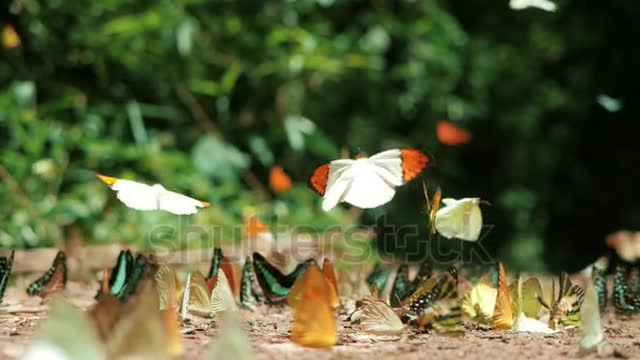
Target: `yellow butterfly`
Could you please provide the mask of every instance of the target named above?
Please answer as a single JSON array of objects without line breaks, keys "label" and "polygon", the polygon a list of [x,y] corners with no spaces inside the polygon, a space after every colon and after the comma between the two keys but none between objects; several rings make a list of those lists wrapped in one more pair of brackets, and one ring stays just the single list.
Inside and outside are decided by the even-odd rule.
[{"label": "yellow butterfly", "polygon": [[380,300],[370,298],[361,308],[360,325],[365,332],[375,335],[400,335],[404,329],[404,325],[399,317],[389,305]]},{"label": "yellow butterfly", "polygon": [[493,328],[497,330],[510,330],[513,323],[513,317],[510,298],[508,289],[506,273],[503,264],[499,262],[498,285],[497,293],[493,315]]},{"label": "yellow butterfly", "polygon": [[522,281],[520,275],[517,281],[513,283],[509,286],[509,294],[511,303],[512,313],[517,314],[523,312],[527,317],[537,319],[542,306],[538,300],[538,298],[543,296],[541,284],[537,278],[532,277],[521,283],[521,288],[519,296],[518,293],[518,281]]},{"label": "yellow butterfly", "polygon": [[198,271],[191,273],[188,282],[188,289],[187,306],[186,311],[194,315],[205,317],[211,317],[213,314],[224,311],[235,311],[237,308],[231,289],[223,270],[217,273],[217,279],[215,287],[212,292],[209,292],[209,288],[203,275]]},{"label": "yellow butterfly", "polygon": [[479,282],[463,297],[461,306],[466,316],[472,319],[476,319],[480,322],[488,325],[492,324],[495,305],[497,294],[497,289],[483,282]]},{"label": "yellow butterfly", "polygon": [[[530,299],[525,300],[524,284],[520,275],[519,275],[515,283],[512,285],[514,289],[510,294],[512,309],[512,314],[514,314],[512,329],[517,332],[553,333],[555,331],[542,322],[537,319],[537,314],[541,308],[532,304]],[[532,296],[535,294],[539,294],[534,299],[542,296],[540,283],[534,278],[528,280],[528,293],[527,296]],[[529,317],[525,311],[525,306],[529,306],[528,312],[536,315]],[[529,281],[533,279],[534,281]]]},{"label": "yellow butterfly", "polygon": [[300,299],[293,301],[294,306],[293,315],[294,319],[291,331],[291,339],[293,342],[306,347],[323,348],[328,348],[333,346],[337,342],[336,321],[332,307],[332,296],[336,294],[331,290],[331,286],[315,264],[311,264],[303,276],[304,279],[298,279],[295,283],[299,283],[300,295],[295,294],[291,299]]},{"label": "yellow butterfly", "polygon": [[[160,309],[167,309],[168,305],[168,300],[170,296],[170,292],[173,291],[174,300],[181,297],[182,293],[182,286],[175,271],[171,268],[165,265],[160,265],[156,273],[155,278],[156,286],[159,294],[160,300]],[[173,289],[171,291],[168,289]]]}]

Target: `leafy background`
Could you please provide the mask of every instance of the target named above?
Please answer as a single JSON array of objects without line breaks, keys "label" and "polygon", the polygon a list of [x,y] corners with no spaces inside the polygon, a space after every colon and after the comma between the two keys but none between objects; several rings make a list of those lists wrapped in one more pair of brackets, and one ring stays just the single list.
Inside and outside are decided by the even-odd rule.
[{"label": "leafy background", "polygon": [[[51,246],[78,237],[89,243],[122,242],[144,246],[151,230],[159,224],[180,227],[217,225],[224,230],[224,239],[237,240],[243,235],[237,229],[245,208],[252,207],[272,223],[301,225],[318,232],[359,222],[370,226],[381,214],[394,224],[419,224],[418,244],[427,240],[420,181],[410,184],[386,207],[366,212],[357,221],[346,207],[324,214],[319,208],[319,198],[305,186],[312,168],[347,151],[352,155],[401,146],[417,147],[436,159],[424,177],[432,187],[439,184],[450,197],[479,196],[493,204],[485,207],[485,222],[496,226],[481,242],[489,253],[525,270],[580,269],[604,250],[603,236],[615,230],[637,226],[640,217],[635,186],[639,183],[637,130],[638,52],[634,35],[640,6],[630,1],[558,1],[559,12],[549,13],[534,9],[515,12],[503,1],[344,1],[324,0],[268,1],[143,0],[65,1],[10,0],[2,5],[0,25],[15,29],[20,44],[0,48],[0,179],[0,244],[1,248]],[[125,209],[93,176],[95,172],[158,183],[214,203],[214,207],[188,219]],[[451,148],[436,141],[435,123],[443,118],[471,131],[469,144]],[[279,163],[295,182],[291,192],[274,195],[267,186],[270,167]],[[207,239],[208,235],[196,233],[184,246]]]}]

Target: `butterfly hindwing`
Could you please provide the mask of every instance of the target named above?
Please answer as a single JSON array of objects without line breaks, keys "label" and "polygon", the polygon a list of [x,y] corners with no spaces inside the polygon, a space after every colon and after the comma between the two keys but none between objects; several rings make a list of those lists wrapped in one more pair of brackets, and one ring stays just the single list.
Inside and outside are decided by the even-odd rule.
[{"label": "butterfly hindwing", "polygon": [[258,282],[263,292],[268,303],[273,304],[281,303],[286,300],[289,291],[299,276],[304,273],[311,263],[315,263],[312,258],[297,265],[295,269],[291,273],[286,275],[280,272],[276,267],[271,264],[260,254],[256,252],[253,255],[254,268]]},{"label": "butterfly hindwing", "polygon": [[8,258],[4,257],[0,257],[0,305],[2,302],[3,297],[6,289],[8,285],[10,276],[12,269],[14,258],[15,250],[11,250],[11,254]]},{"label": "butterfly hindwing", "polygon": [[59,290],[63,290],[66,285],[67,277],[66,254],[62,251],[59,251],[56,256],[51,267],[47,271],[47,272],[28,286],[27,291],[28,295],[33,296],[38,295],[45,299],[50,294]]}]

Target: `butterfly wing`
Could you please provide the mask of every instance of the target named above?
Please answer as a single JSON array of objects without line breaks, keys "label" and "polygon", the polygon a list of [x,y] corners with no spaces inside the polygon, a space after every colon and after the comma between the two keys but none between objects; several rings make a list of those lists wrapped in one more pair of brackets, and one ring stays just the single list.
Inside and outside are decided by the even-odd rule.
[{"label": "butterfly wing", "polygon": [[220,271],[217,276],[218,277],[217,281],[216,286],[213,291],[211,297],[211,310],[215,313],[226,311],[236,311],[237,309],[232,289],[226,276],[224,271]]},{"label": "butterfly wing", "polygon": [[138,210],[146,211],[158,209],[158,192],[151,186],[141,183],[129,180],[117,179],[111,186],[112,189],[117,192],[117,198],[128,207]]},{"label": "butterfly wing", "polygon": [[[608,301],[607,281],[606,276],[606,268],[601,267],[597,263],[592,266],[592,278],[594,290],[597,294],[599,306],[601,311],[605,311]],[[585,302],[586,300],[586,294],[585,296]]]},{"label": "butterfly wing", "polygon": [[601,323],[598,296],[596,291],[591,281],[587,281],[586,289],[582,306],[580,312],[581,329],[580,350],[581,353],[586,353],[596,348],[604,339]]},{"label": "butterfly wing", "polygon": [[363,306],[361,310],[360,325],[365,332],[375,335],[392,336],[401,334],[404,328],[404,325],[401,320],[391,307],[382,301],[375,300],[369,302]]},{"label": "butterfly wing", "polygon": [[191,273],[188,286],[189,286],[189,295],[187,308],[189,313],[203,317],[211,317],[214,313],[211,302],[211,293],[204,277],[199,271]]},{"label": "butterfly wing", "polygon": [[403,301],[406,297],[409,290],[410,285],[409,278],[409,267],[405,264],[401,264],[398,268],[392,287],[390,298],[390,305],[395,308],[400,307]]},{"label": "butterfly wing", "polygon": [[429,281],[424,284],[428,286],[422,296],[417,297],[414,301],[410,303],[410,308],[418,315],[417,324],[419,329],[423,330],[429,327],[433,328],[438,332],[445,332],[449,333],[458,332],[463,332],[464,329],[461,323],[462,317],[462,312],[456,281],[452,275],[448,273],[432,278],[436,280],[434,286],[429,286]]},{"label": "butterfly wing", "polygon": [[51,267],[47,271],[47,272],[28,286],[27,291],[27,295],[32,296],[39,295],[40,297],[45,298],[50,294],[65,288],[67,277],[66,256],[63,251],[59,251],[56,256]]},{"label": "butterfly wing", "polygon": [[498,283],[498,287],[493,317],[493,328],[497,330],[507,330],[511,329],[513,322],[513,315],[511,308],[511,304],[507,282],[506,273],[503,265],[499,262]]},{"label": "butterfly wing", "polygon": [[470,241],[477,241],[481,232],[483,223],[481,210],[479,206],[480,199],[476,198],[468,198],[462,200],[465,200],[465,206],[463,218],[463,230],[459,237],[460,239]]},{"label": "butterfly wing", "polygon": [[276,304],[286,300],[289,290],[293,283],[289,284],[289,279],[270,263],[260,254],[256,252],[253,255],[254,268],[258,282],[265,296],[268,303],[272,304]]},{"label": "butterfly wing", "polygon": [[14,258],[15,250],[12,250],[9,258],[0,257],[0,304],[1,304],[6,289],[8,285],[10,276],[12,269]]},{"label": "butterfly wing", "polygon": [[202,208],[210,206],[209,203],[194,199],[176,192],[165,190],[159,193],[158,198],[158,209],[166,211],[178,215],[190,215],[198,212],[198,208]]},{"label": "butterfly wing", "polygon": [[157,288],[159,294],[160,304],[160,308],[161,310],[169,308],[169,301],[171,296],[175,297],[175,291],[176,287],[175,278],[175,274],[174,270],[169,267],[165,265],[160,265],[155,275],[156,288]]},{"label": "butterfly wing", "polygon": [[391,273],[391,269],[387,268],[383,268],[381,263],[377,262],[374,266],[373,270],[368,276],[366,281],[370,288],[375,287],[379,292],[383,292],[386,287],[389,278]]},{"label": "butterfly wing", "polygon": [[334,270],[333,265],[329,259],[326,258],[323,260],[322,273],[324,277],[330,286],[331,296],[330,295],[331,301],[331,305],[335,310],[339,305],[339,296],[336,275]]},{"label": "butterfly wing", "polygon": [[[521,310],[528,318],[537,319],[540,310],[542,306],[538,300],[539,297],[543,299],[543,294],[541,285],[538,279],[533,276],[522,283],[521,288],[521,293],[518,295],[517,282],[515,282],[509,286],[509,295],[511,303],[512,313],[517,315],[520,311],[518,309],[518,305],[521,305]],[[519,300],[521,304],[517,304]]]}]

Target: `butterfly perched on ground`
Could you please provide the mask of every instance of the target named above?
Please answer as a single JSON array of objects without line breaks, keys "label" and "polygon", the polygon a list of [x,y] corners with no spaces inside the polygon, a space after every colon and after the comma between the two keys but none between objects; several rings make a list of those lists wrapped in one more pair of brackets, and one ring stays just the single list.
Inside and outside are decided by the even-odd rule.
[{"label": "butterfly perched on ground", "polygon": [[599,309],[600,309],[597,292],[591,280],[587,279],[585,288],[584,301],[580,310],[581,332],[581,337],[579,345],[579,350],[581,354],[585,354],[595,350],[602,349],[605,341],[602,329]]},{"label": "butterfly perched on ground", "polygon": [[260,304],[263,300],[263,295],[254,273],[252,257],[247,256],[244,263],[242,271],[240,289],[240,303],[245,307],[249,309],[253,309],[255,304]]},{"label": "butterfly perched on ground", "polygon": [[332,288],[335,293],[337,299],[339,297],[338,284],[338,283],[332,262],[327,258],[324,258],[323,262],[322,271],[323,274],[328,281]]},{"label": "butterfly perched on ground", "polygon": [[513,323],[513,316],[510,299],[506,272],[502,263],[498,263],[498,285],[493,317],[493,328],[497,330],[511,330]]},{"label": "butterfly perched on ground", "polygon": [[377,335],[382,335],[389,336],[401,334],[405,326],[404,325],[401,320],[391,307],[385,302],[369,296],[361,300],[360,312],[359,319],[362,330],[370,334]]},{"label": "butterfly perched on ground", "polygon": [[33,296],[37,295],[44,299],[48,297],[51,294],[55,292],[64,290],[67,280],[67,273],[66,256],[63,251],[59,251],[56,256],[51,267],[47,271],[45,274],[30,284],[27,288],[27,293],[29,296]]},{"label": "butterfly perched on ground", "polygon": [[513,317],[513,322],[512,329],[517,332],[550,333],[556,332],[545,323],[538,320],[537,316],[541,306],[538,299],[543,297],[541,286],[537,278],[533,277],[524,282],[521,275],[518,275],[516,281],[509,288],[509,294]]},{"label": "butterfly perched on ground", "polygon": [[[311,263],[307,268],[296,280],[289,292],[287,296],[287,304],[291,307],[295,309],[303,298],[305,289],[312,285],[307,282],[316,280],[315,272],[321,272],[315,263]],[[327,284],[329,291],[329,304],[334,309],[339,306],[339,299],[334,286],[331,281],[331,276],[327,276],[322,270],[322,279]]]},{"label": "butterfly perched on ground", "polygon": [[304,273],[296,282],[296,291],[292,290],[291,300],[287,299],[293,306],[293,321],[291,331],[291,339],[293,342],[306,347],[323,348],[328,348],[334,345],[337,341],[336,321],[333,306],[337,299],[335,299],[335,292],[331,290],[331,285],[315,263],[310,265]]},{"label": "butterfly perched on ground", "polygon": [[438,209],[435,216],[435,227],[437,232],[446,238],[456,238],[468,241],[477,241],[481,232],[483,224],[482,213],[479,206],[481,202],[480,198],[464,198],[458,200],[450,198],[445,198],[441,200],[445,206]]},{"label": "butterfly perched on ground", "polygon": [[380,262],[377,262],[371,272],[368,276],[366,280],[367,283],[372,290],[376,292],[382,293],[386,287],[389,278],[392,271],[392,269],[388,268],[384,268]]},{"label": "butterfly perched on ground", "polygon": [[471,136],[470,137],[469,132],[458,126],[448,121],[439,121],[436,126],[436,133],[438,140],[442,143],[446,145],[453,146],[457,146],[465,143],[469,141]]},{"label": "butterfly perched on ground", "polygon": [[273,304],[283,303],[286,299],[290,289],[301,274],[305,272],[310,265],[316,261],[309,259],[297,265],[295,269],[290,273],[285,275],[279,271],[276,267],[271,264],[260,254],[256,252],[253,255],[253,260],[254,268],[258,282],[268,303]]},{"label": "butterfly perched on ground", "polygon": [[[121,250],[118,256],[116,265],[112,270],[109,276],[109,284],[108,289],[110,294],[117,296],[124,288],[134,266],[134,259],[132,253],[128,250]],[[95,297],[96,300],[102,295],[102,287],[100,287]]]},{"label": "butterfly perched on ground", "polygon": [[410,149],[393,149],[378,153],[370,157],[363,157],[356,159],[341,159],[322,165],[315,169],[309,181],[311,187],[319,194],[323,196],[322,209],[327,212],[341,202],[345,202],[360,208],[375,208],[388,202],[394,197],[396,187],[403,185],[417,177],[427,166],[430,160],[427,156],[418,150]]},{"label": "butterfly perched on ground", "polygon": [[612,297],[614,306],[617,312],[624,313],[635,313],[640,312],[640,295],[635,293],[627,282],[628,268],[626,264],[618,264],[615,269],[614,276],[613,292]]},{"label": "butterfly perched on ground", "polygon": [[118,199],[130,208],[147,211],[152,210],[163,210],[178,215],[186,215],[198,213],[198,208],[204,208],[210,206],[210,203],[194,199],[178,193],[165,189],[161,184],[156,184],[152,186],[130,180],[126,180],[99,174],[96,174],[99,180],[117,192]]},{"label": "butterfly perched on ground", "polygon": [[226,311],[235,311],[237,309],[232,291],[225,274],[223,271],[218,272],[215,287],[211,292],[204,277],[198,270],[189,275],[188,286],[187,311],[192,314],[204,317],[210,317],[219,312]]},{"label": "butterfly perched on ground", "polygon": [[180,298],[182,289],[179,279],[174,269],[166,265],[160,265],[157,270],[155,276],[155,283],[160,299],[160,309],[162,310],[171,308],[171,305],[176,305],[176,299]]},{"label": "butterfly perched on ground", "polygon": [[151,257],[147,257],[142,254],[138,254],[134,260],[131,271],[128,275],[124,286],[116,295],[121,301],[126,302],[128,299],[137,294],[141,283],[148,280],[154,280],[158,266],[154,259]]},{"label": "butterfly perched on ground", "polygon": [[392,286],[390,297],[390,305],[394,308],[401,307],[405,300],[412,294],[426,281],[432,276],[432,267],[428,258],[425,258],[421,263],[417,274],[413,280],[409,280],[409,267],[405,264],[399,266]]},{"label": "butterfly perched on ground", "polygon": [[472,287],[470,291],[463,296],[461,304],[462,309],[465,315],[484,324],[490,325],[493,320],[493,316],[497,294],[497,289],[491,286],[484,281],[480,281]]},{"label": "butterfly perched on ground", "polygon": [[608,295],[606,270],[606,265],[603,265],[600,260],[595,262],[592,266],[591,272],[594,290],[597,296],[600,311],[604,311],[606,309],[608,301]]},{"label": "butterfly perched on ground", "polygon": [[451,272],[432,277],[427,281],[414,293],[408,298],[409,311],[417,316],[416,322],[419,330],[423,331],[431,327],[438,332],[449,333],[463,332],[464,329],[461,323],[462,310],[461,310],[457,287],[457,281]]},{"label": "butterfly perched on ground", "polygon": [[[103,285],[104,294],[88,312],[84,313],[60,299],[55,299],[50,308],[51,309],[33,345],[27,352],[25,359],[33,360],[43,358],[53,358],[54,353],[57,359],[134,359],[155,360],[168,359],[182,356],[182,339],[176,319],[159,310],[158,297],[152,280],[146,278],[135,301],[123,303],[109,293],[107,284]],[[106,273],[104,279],[109,278]]]},{"label": "butterfly perched on ground", "polygon": [[548,304],[541,296],[537,297],[541,304],[550,312],[549,321],[549,328],[556,330],[559,324],[566,326],[580,327],[580,307],[584,298],[584,291],[580,286],[572,284],[567,273],[562,272],[559,277],[559,285],[558,296],[555,300],[552,293],[552,298],[553,304]]},{"label": "butterfly perched on ground", "polygon": [[4,293],[8,285],[10,276],[12,269],[14,260],[15,250],[11,250],[11,254],[8,258],[6,257],[0,257],[0,305],[3,299]]}]

